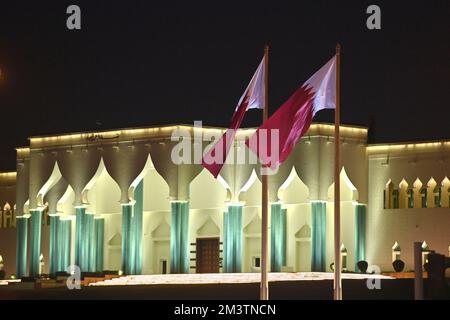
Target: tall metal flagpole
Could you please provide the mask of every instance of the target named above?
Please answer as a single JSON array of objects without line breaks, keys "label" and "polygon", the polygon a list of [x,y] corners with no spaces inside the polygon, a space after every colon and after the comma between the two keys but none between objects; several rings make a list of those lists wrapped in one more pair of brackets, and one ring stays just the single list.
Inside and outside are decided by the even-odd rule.
[{"label": "tall metal flagpole", "polygon": [[340,55],[341,47],[339,43],[336,46],[336,98],[335,121],[335,170],[334,179],[335,183],[334,188],[334,257],[334,300],[342,300],[341,264],[340,243],[340,180],[340,126]]},{"label": "tall metal flagpole", "polygon": [[[268,235],[268,178],[266,174],[262,170],[262,219],[261,242],[261,273],[260,296],[260,300],[268,300],[269,296],[268,289],[268,247],[267,243]],[[266,45],[264,51],[264,58],[265,68],[264,81],[265,93],[263,115],[263,122],[267,120],[268,116],[268,78],[269,56],[269,47],[270,46]]]}]

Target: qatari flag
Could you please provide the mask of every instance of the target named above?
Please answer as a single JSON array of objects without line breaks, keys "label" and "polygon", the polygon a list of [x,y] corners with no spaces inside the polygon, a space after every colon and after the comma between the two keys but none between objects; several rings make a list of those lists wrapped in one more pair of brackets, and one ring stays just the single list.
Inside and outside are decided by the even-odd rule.
[{"label": "qatari flag", "polygon": [[[266,120],[246,142],[247,146],[257,155],[261,162],[272,170],[276,170],[280,164],[286,160],[296,143],[307,131],[312,123],[312,119],[317,112],[323,109],[336,109],[336,55],[330,60],[300,87],[294,93],[272,116]],[[278,129],[278,148],[274,147],[277,141],[270,141],[277,138],[273,133],[272,129]],[[260,131],[265,128],[267,131]]]},{"label": "qatari flag", "polygon": [[265,93],[264,81],[265,69],[264,57],[239,101],[232,118],[230,126],[224,134],[210,150],[202,156],[202,165],[211,172],[216,179],[225,162],[230,149],[234,141],[235,135],[237,130],[240,126],[245,114],[248,109],[264,109]]}]

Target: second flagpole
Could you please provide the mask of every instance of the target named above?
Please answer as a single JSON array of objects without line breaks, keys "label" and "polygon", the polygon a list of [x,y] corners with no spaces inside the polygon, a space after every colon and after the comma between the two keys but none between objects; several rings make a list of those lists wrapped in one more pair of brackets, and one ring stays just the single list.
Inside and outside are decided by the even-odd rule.
[{"label": "second flagpole", "polygon": [[334,300],[342,300],[342,290],[341,271],[340,234],[340,69],[341,47],[339,43],[336,46],[336,97],[335,120],[335,170],[334,179],[335,183],[334,188]]},{"label": "second flagpole", "polygon": [[[260,295],[261,300],[269,300],[268,277],[268,178],[263,169],[262,171],[261,177],[262,183],[262,214],[261,245],[261,272]],[[267,44],[264,49],[264,61],[265,65],[264,80],[265,95],[264,97],[263,122],[267,120],[268,116],[268,79],[269,57],[269,47]]]}]

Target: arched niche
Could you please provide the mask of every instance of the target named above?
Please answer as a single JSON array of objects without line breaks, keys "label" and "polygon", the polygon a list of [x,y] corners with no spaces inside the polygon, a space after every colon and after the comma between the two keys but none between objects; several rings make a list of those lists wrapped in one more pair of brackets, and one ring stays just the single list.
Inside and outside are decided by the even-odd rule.
[{"label": "arched niche", "polygon": [[436,198],[438,195],[438,185],[436,181],[433,177],[431,177],[427,184],[427,208],[433,208],[438,206],[436,202]]},{"label": "arched niche", "polygon": [[121,213],[120,198],[121,200],[121,191],[115,180],[110,176],[104,165],[103,159],[102,158],[95,174],[85,187],[83,191],[83,202],[88,205],[86,212],[87,211],[96,214],[104,214]]},{"label": "arched niche", "polygon": [[417,177],[413,184],[413,190],[414,200],[413,207],[416,208],[421,208],[422,206],[422,197],[421,192],[423,185],[423,184],[419,178]]},{"label": "arched niche", "polygon": [[311,229],[308,224],[304,224],[295,234],[295,258],[296,270],[300,272],[307,272],[311,271]]},{"label": "arched niche", "polygon": [[212,176],[212,175],[208,170],[204,169],[200,174],[196,176],[190,184],[190,209],[203,209],[224,208],[227,200],[228,191],[225,186]]},{"label": "arched niche", "polygon": [[162,240],[169,240],[170,238],[170,225],[163,219],[157,227],[151,231],[151,236],[153,239],[153,240],[157,239]]},{"label": "arched niche", "polygon": [[389,209],[394,208],[394,185],[391,179],[390,179],[386,182],[384,191],[384,207],[385,209]]},{"label": "arched niche", "polygon": [[299,177],[297,174],[296,169],[292,167],[290,174],[280,187],[278,190],[278,198],[285,204],[305,203],[309,203],[309,190],[308,188]]},{"label": "arched niche", "polygon": [[450,207],[450,180],[447,176],[442,180],[441,185],[441,203],[442,207]]},{"label": "arched niche", "polygon": [[406,180],[404,179],[403,178],[399,185],[399,208],[408,208],[408,184]]},{"label": "arched niche", "polygon": [[53,173],[55,168],[56,158],[54,152],[45,152],[38,150],[30,150],[29,171],[29,209],[36,209],[39,207],[43,207],[43,197],[49,188],[48,186],[43,189],[44,193],[40,197],[39,192],[49,180]]},{"label": "arched niche", "polygon": [[246,207],[261,206],[261,202],[262,186],[261,182],[258,178],[255,171],[253,171],[249,178],[246,182],[241,189],[240,194],[239,201],[244,203]]},{"label": "arched niche", "polygon": [[[344,168],[343,167],[340,173],[340,200],[341,202],[348,201],[352,202],[354,201],[358,201],[358,192],[356,188],[353,184],[348,177]],[[328,189],[328,198],[330,201],[334,201],[334,181]]]},{"label": "arched niche", "polygon": [[401,260],[401,248],[397,241],[396,241],[393,246],[392,249],[392,262],[396,261],[397,260]]},{"label": "arched niche", "polygon": [[220,229],[210,216],[205,221],[196,231],[197,238],[198,237],[219,237],[220,235]]},{"label": "arched niche", "polygon": [[248,235],[261,235],[261,219],[258,214],[255,214],[249,223],[245,225],[243,229],[245,234]]},{"label": "arched niche", "polygon": [[309,225],[308,224],[304,224],[295,234],[295,237],[298,239],[311,239],[311,229]]},{"label": "arched niche", "polygon": [[60,216],[70,216],[75,215],[75,208],[73,204],[75,200],[75,194],[71,186],[67,184],[67,187],[65,191],[62,196],[58,199],[56,212],[57,211],[58,212]]},{"label": "arched niche", "polygon": [[146,163],[142,171],[132,183],[129,189],[129,198],[134,200],[134,191],[138,184],[143,180],[143,208],[144,212],[157,211],[170,211],[170,191],[169,186],[162,176],[158,172],[155,168],[152,159],[149,154]]},{"label": "arched niche", "polygon": [[243,272],[258,272],[259,269],[257,261],[261,261],[261,219],[258,214],[254,214],[251,220],[245,225],[243,229],[244,241],[244,249]]},{"label": "arched niche", "polygon": [[[58,203],[65,193],[67,191],[68,185],[67,181],[65,181],[65,179],[60,176],[60,178],[57,182],[57,183],[53,185],[45,195],[44,198],[44,203],[48,203],[48,210],[50,214],[56,214],[58,211]],[[56,163],[55,166],[56,168]]]},{"label": "arched niche", "polygon": [[170,226],[165,219],[161,219],[157,225],[150,233],[151,238],[148,241],[149,248],[147,254],[144,254],[144,267],[148,273],[155,273],[157,274],[168,273],[170,262]]},{"label": "arched niche", "polygon": [[122,237],[121,233],[117,232],[107,238],[106,245],[107,243],[106,250],[106,254],[104,260],[104,268],[107,270],[121,270],[121,259]]}]

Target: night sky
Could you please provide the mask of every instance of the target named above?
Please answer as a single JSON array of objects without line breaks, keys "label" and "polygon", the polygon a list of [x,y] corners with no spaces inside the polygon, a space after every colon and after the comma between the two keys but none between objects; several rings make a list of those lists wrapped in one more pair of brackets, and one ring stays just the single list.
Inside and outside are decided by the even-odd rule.
[{"label": "night sky", "polygon": [[[228,126],[235,106],[262,57],[264,44],[270,44],[270,112],[274,111],[300,85],[332,56],[337,42],[342,43],[342,91],[341,95],[342,123],[368,126],[374,122],[375,134],[371,142],[394,142],[450,138],[449,86],[450,80],[450,1],[272,1],[179,1],[99,1],[55,1],[40,0],[36,1],[3,1],[0,5],[0,104],[1,108],[0,143],[1,148],[0,171],[15,170],[15,147],[27,145],[29,136],[69,132],[176,123],[189,123],[202,119],[205,125]],[[66,7],[75,3],[81,7],[82,28],[79,32],[66,29]],[[366,29],[366,7],[374,3],[381,7],[381,30]],[[262,111],[252,110],[246,115],[245,126],[254,126],[260,123]],[[314,121],[333,121],[333,111],[325,110]]]}]

